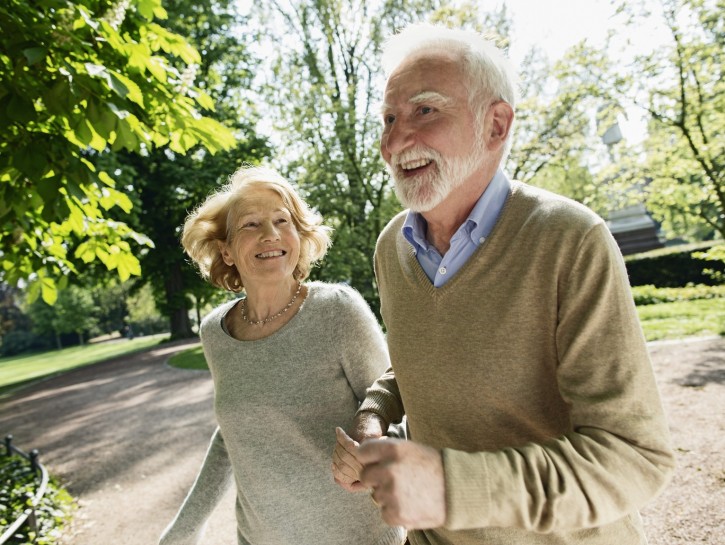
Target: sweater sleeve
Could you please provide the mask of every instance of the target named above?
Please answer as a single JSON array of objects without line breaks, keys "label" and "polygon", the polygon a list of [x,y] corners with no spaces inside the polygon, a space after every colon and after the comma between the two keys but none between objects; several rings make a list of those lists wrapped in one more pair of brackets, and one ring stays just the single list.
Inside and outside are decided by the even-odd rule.
[{"label": "sweater sleeve", "polygon": [[343,370],[350,385],[359,401],[364,399],[367,390],[376,379],[390,367],[390,362],[386,342],[379,324],[366,302],[359,293],[350,288],[344,288],[343,307],[336,317],[344,337],[341,345],[344,349],[342,360]]},{"label": "sweater sleeve", "polygon": [[160,545],[196,545],[201,544],[206,522],[232,483],[232,473],[231,466],[220,430],[218,426],[213,435],[202,466],[196,479],[174,519],[163,532],[160,539]]},{"label": "sweater sleeve", "polygon": [[561,396],[571,407],[571,432],[547,442],[489,452],[465,452],[449,449],[443,450],[447,503],[446,527],[453,530],[484,527],[514,527],[536,532],[570,531],[604,525],[636,511],[657,494],[666,483],[674,465],[668,429],[622,259],[615,241],[600,222],[585,235],[568,274],[563,274],[559,282],[559,312],[556,339],[558,354],[557,379]]}]

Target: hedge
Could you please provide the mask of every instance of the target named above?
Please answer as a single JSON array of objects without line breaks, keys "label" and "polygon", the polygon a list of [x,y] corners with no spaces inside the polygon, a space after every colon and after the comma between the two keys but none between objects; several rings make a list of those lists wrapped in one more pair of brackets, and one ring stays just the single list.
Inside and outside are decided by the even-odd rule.
[{"label": "hedge", "polygon": [[662,288],[652,285],[632,286],[632,294],[636,305],[644,305],[674,302],[689,301],[703,299],[725,298],[725,285],[714,286],[702,285],[695,285],[679,288]]},{"label": "hedge", "polygon": [[692,285],[708,285],[712,286],[720,284],[715,278],[703,271],[709,269],[725,273],[725,262],[709,261],[692,255],[705,251],[712,246],[723,243],[721,241],[708,241],[699,243],[669,247],[624,257],[631,286],[637,286],[650,285],[674,288]]}]

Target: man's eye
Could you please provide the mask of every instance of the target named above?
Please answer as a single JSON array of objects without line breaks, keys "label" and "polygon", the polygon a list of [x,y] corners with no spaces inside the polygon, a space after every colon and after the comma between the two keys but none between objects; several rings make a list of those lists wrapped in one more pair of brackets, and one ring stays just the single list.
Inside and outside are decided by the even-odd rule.
[{"label": "man's eye", "polygon": [[421,114],[423,114],[425,115],[433,112],[433,108],[428,106],[422,106],[420,109]]},{"label": "man's eye", "polygon": [[395,116],[393,115],[388,115],[384,116],[384,123],[387,125],[392,124],[395,120]]}]

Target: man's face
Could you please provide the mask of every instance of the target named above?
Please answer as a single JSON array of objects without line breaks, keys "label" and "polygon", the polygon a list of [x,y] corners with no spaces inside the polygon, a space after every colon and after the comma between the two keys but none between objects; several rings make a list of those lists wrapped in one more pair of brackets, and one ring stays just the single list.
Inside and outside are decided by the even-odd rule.
[{"label": "man's face", "polygon": [[436,56],[420,57],[405,61],[389,78],[384,97],[383,114],[384,129],[381,139],[381,152],[395,181],[396,194],[403,205],[419,213],[433,209],[449,195],[451,191],[475,175],[483,160],[483,143],[477,141],[474,118],[468,104],[468,93],[464,76],[454,56],[441,54]]}]

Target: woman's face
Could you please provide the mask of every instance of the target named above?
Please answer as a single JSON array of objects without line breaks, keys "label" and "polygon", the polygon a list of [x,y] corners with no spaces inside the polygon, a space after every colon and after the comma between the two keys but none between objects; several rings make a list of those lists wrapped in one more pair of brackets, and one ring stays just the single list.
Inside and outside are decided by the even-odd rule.
[{"label": "woman's face", "polygon": [[226,265],[236,266],[245,287],[256,284],[280,281],[292,277],[300,256],[300,238],[290,213],[279,194],[274,190],[262,187],[254,187],[244,190],[240,208],[236,216],[235,225],[231,225],[229,239],[224,243],[219,244]]}]

